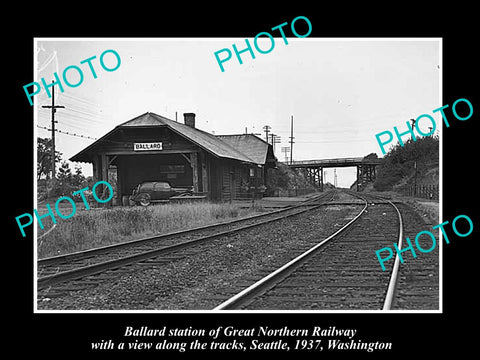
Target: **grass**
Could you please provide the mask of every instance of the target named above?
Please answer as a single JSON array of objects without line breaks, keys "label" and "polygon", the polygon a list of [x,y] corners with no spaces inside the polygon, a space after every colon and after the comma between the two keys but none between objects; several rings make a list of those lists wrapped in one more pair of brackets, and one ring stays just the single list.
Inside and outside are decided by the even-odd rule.
[{"label": "grass", "polygon": [[427,224],[436,225],[440,223],[439,214],[439,208],[440,208],[438,200],[431,200],[419,198],[408,196],[398,193],[392,191],[378,192],[372,191],[372,193],[390,199],[394,199],[399,200],[407,204],[413,208],[424,219]]},{"label": "grass", "polygon": [[73,217],[65,220],[57,218],[57,226],[52,230],[48,232],[50,225],[45,223],[45,230],[38,229],[38,259],[112,244],[145,237],[216,223],[250,215],[254,212],[263,210],[258,207],[251,209],[240,208],[239,205],[227,203],[196,203],[184,204],[168,204],[143,207],[117,207],[106,209],[94,209],[78,211]]}]

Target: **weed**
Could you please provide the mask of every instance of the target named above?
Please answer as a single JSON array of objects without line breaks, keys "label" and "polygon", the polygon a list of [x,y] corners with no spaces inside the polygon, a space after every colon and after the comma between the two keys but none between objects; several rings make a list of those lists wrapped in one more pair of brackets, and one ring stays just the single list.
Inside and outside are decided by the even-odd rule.
[{"label": "weed", "polygon": [[[38,240],[38,259],[112,244],[149,236],[211,224],[221,221],[247,216],[256,211],[261,211],[261,208],[247,209],[242,209],[237,205],[226,203],[222,204],[206,203],[186,203],[182,204],[165,204],[146,207],[119,207],[78,211],[74,217],[57,223],[54,229]],[[39,230],[39,237],[49,229]]]}]

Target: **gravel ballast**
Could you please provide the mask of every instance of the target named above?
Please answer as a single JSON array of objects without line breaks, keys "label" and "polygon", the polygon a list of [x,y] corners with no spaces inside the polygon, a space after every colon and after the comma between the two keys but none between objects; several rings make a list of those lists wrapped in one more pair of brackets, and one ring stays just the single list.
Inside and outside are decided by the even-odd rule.
[{"label": "gravel ballast", "polygon": [[152,261],[126,268],[96,286],[77,291],[72,291],[63,296],[49,298],[48,294],[38,300],[37,305],[38,310],[205,310],[211,309],[231,296],[292,259],[313,245],[314,241],[320,241],[334,232],[355,216],[361,209],[361,205],[349,206],[326,206],[316,210],[261,226],[216,240],[192,249],[183,250],[171,256],[177,259],[165,264],[156,263]]}]

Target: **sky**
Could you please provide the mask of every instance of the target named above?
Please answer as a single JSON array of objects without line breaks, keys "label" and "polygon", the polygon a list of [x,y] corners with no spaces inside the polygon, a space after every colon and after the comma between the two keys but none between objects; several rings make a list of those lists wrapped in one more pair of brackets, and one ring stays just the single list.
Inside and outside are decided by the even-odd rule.
[{"label": "sky", "polygon": [[[151,112],[183,122],[183,113],[192,112],[196,114],[196,128],[215,134],[255,133],[265,139],[263,127],[269,125],[272,132],[282,138],[274,153],[281,162],[286,158],[280,148],[289,146],[291,115],[294,120],[293,160],[299,160],[365,156],[371,153],[383,156],[374,135],[385,130],[393,131],[393,126],[406,130],[405,122],[422,114],[430,114],[441,124],[440,114],[432,114],[432,110],[441,106],[441,40],[436,38],[404,39],[288,38],[288,46],[281,38],[275,38],[274,49],[266,54],[259,53],[252,44],[255,60],[248,51],[241,54],[243,65],[238,62],[232,48],[234,43],[240,51],[246,47],[245,38],[160,38],[96,39],[40,38],[35,40],[35,81],[50,83],[56,71],[61,80],[65,68],[72,65],[81,68],[84,78],[78,87],[68,87],[62,82],[64,93],[56,87],[55,103],[66,107],[55,112],[56,129],[56,148],[66,160],[92,143],[94,138],[99,138],[118,125],[146,112]],[[51,111],[40,106],[52,104],[44,89],[33,98],[36,114],[35,127],[38,137],[50,137]],[[117,70],[109,72],[102,69],[99,60],[101,53],[110,49],[115,50],[122,60]],[[338,186],[349,187],[356,178],[356,168],[337,168]],[[223,64],[225,71],[221,71],[213,53],[227,47],[233,54],[231,59]],[[104,56],[106,67],[112,67],[117,63],[111,52]],[[80,82],[76,70],[68,70],[68,80],[72,83]],[[98,78],[93,77],[88,65],[80,61],[96,56],[91,62]],[[261,38],[258,44],[262,50],[271,46],[269,38]],[[333,183],[333,169],[326,169],[325,181]],[[92,175],[91,164],[82,164],[84,175]]]}]

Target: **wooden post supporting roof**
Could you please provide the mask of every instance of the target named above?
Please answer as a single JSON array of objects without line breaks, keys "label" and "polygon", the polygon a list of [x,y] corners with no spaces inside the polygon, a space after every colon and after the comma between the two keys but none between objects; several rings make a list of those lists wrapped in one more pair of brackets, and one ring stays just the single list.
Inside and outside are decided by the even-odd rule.
[{"label": "wooden post supporting roof", "polygon": [[208,176],[207,157],[204,151],[200,151],[200,164],[201,168],[202,184],[202,192],[204,193],[208,193],[209,191]]},{"label": "wooden post supporting roof", "polygon": [[199,190],[199,186],[198,157],[196,152],[192,152],[194,153],[190,153],[190,164],[192,168],[193,184],[193,190],[196,194],[197,193],[201,190]]},{"label": "wooden post supporting roof", "polygon": [[100,155],[101,159],[101,180],[109,182],[108,181],[108,168],[109,166],[108,155],[102,154]]},{"label": "wooden post supporting roof", "polygon": [[[105,154],[102,153],[100,156],[101,168],[101,172],[100,170],[101,180],[109,182],[108,171],[110,162],[109,161],[109,156]],[[106,192],[107,187],[103,184],[102,183],[100,188],[102,193],[98,192],[97,191],[97,196],[101,197],[102,199]],[[112,206],[112,201],[108,201],[110,202],[105,203],[105,206],[110,207]]]}]

